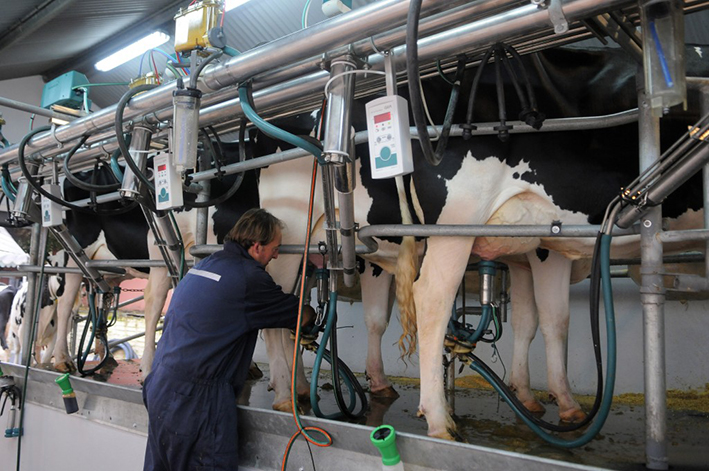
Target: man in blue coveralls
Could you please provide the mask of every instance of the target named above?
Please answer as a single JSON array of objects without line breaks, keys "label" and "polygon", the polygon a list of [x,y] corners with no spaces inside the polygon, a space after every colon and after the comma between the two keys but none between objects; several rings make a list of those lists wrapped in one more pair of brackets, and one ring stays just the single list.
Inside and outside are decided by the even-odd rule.
[{"label": "man in blue coveralls", "polygon": [[[143,399],[149,415],[149,431],[144,471],[238,470],[237,404],[236,399],[245,382],[257,339],[258,330],[266,328],[295,328],[299,303],[297,296],[284,293],[264,268],[271,260],[277,258],[281,239],[282,222],[264,210],[252,209],[244,214],[225,238],[224,249],[204,259],[188,272],[175,289],[166,317],[164,331],[157,348],[152,371],[146,378],[143,389]],[[304,306],[302,324],[312,323],[314,312],[310,306]]]}]

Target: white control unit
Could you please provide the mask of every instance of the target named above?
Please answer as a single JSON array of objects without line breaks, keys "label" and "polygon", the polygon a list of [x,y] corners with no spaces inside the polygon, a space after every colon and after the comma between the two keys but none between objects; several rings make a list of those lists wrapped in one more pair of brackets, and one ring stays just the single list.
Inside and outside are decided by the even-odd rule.
[{"label": "white control unit", "polygon": [[[62,206],[54,202],[43,195],[41,197],[42,223],[42,227],[53,227],[62,224],[63,220],[63,211]],[[41,187],[52,195],[61,199],[61,193],[59,185],[51,184],[46,184]]]},{"label": "white control unit", "polygon": [[370,156],[372,179],[379,179],[388,178],[407,174],[413,172],[413,161],[407,102],[404,98],[397,95],[390,95],[373,100],[366,104],[367,122]]},{"label": "white control unit", "polygon": [[153,161],[154,167],[154,174],[156,205],[156,209],[161,210],[166,210],[183,206],[183,198],[181,177],[170,161],[169,154],[162,153],[155,156]]}]

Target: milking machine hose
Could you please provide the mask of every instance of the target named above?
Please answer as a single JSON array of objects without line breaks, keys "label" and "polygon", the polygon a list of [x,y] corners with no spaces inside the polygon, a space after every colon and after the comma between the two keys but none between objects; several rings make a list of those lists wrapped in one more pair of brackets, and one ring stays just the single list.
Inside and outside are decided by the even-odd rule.
[{"label": "milking machine hose", "polygon": [[[105,191],[112,191],[120,189],[121,185],[121,181],[116,178],[116,182],[112,184],[100,185],[91,183],[87,183],[82,181],[73,175],[69,167],[69,161],[80,147],[85,143],[89,136],[85,134],[79,141],[70,151],[64,159],[63,162],[63,168],[66,178],[77,187],[86,191],[92,192]],[[115,176],[113,170],[110,173]]]},{"label": "milking machine hose", "polygon": [[[589,422],[594,415],[590,414],[581,424],[565,427],[546,423],[534,417],[521,403],[498,376],[476,356],[471,353],[467,354],[472,360],[470,367],[488,381],[505,400],[516,414],[521,419],[542,439],[553,445],[565,448],[575,448],[589,443],[600,430],[608,416],[613,397],[616,368],[616,339],[615,320],[610,272],[610,244],[612,237],[607,234],[599,235],[600,243],[597,243],[597,249],[594,254],[594,266],[597,270],[596,256],[600,258],[600,266],[607,333],[607,369],[605,385],[597,418],[587,430],[578,438],[571,440],[565,440],[550,434],[542,429],[540,425],[555,431],[564,431],[575,430]],[[599,401],[598,396],[594,409]]]},{"label": "milking machine hose", "polygon": [[0,184],[4,193],[10,201],[15,202],[15,196],[17,191],[12,182],[9,171],[7,162],[2,167],[0,179]]},{"label": "milking machine hose", "polygon": [[[311,405],[316,416],[323,418],[332,419],[340,418],[344,415],[352,419],[356,419],[362,417],[366,411],[367,405],[366,396],[358,381],[347,367],[343,364],[346,370],[343,369],[345,382],[350,390],[350,407],[345,407],[341,392],[338,375],[340,366],[337,356],[336,346],[335,333],[333,328],[336,323],[336,314],[337,292],[331,292],[328,307],[328,315],[324,332],[323,331],[322,342],[318,347],[315,361],[313,367],[311,379]],[[320,410],[318,404],[317,389],[317,385],[320,368],[323,359],[326,355],[326,350],[325,346],[329,338],[333,349],[331,356],[328,351],[327,354],[332,358],[326,359],[332,364],[333,385],[337,402],[341,412],[328,415],[323,414]],[[355,414],[352,413],[355,403],[353,392],[357,392],[362,403],[362,407],[359,413]],[[353,384],[347,384],[349,382]]]},{"label": "milking machine hose", "polygon": [[[104,364],[110,355],[110,351],[107,340],[104,335],[100,335],[98,339],[104,346],[105,355],[97,365],[88,370],[84,370],[83,368],[90,352],[92,343],[96,337],[97,322],[99,322],[101,314],[96,312],[95,299],[95,293],[90,293],[88,298],[89,300],[89,310],[90,314],[86,321],[78,347],[77,366],[78,372],[84,376],[91,375],[100,369]],[[92,325],[92,330],[87,347],[85,352],[82,352],[88,328],[90,322]]]},{"label": "milking machine hose", "polygon": [[302,149],[310,153],[317,158],[320,163],[325,164],[322,160],[322,151],[314,144],[302,138],[277,127],[266,121],[257,114],[251,101],[250,90],[250,83],[242,83],[239,87],[239,96],[241,108],[248,119],[260,130],[272,138],[284,141]]},{"label": "milking machine hose", "polygon": [[28,182],[39,194],[60,205],[72,210],[87,214],[108,216],[121,214],[133,209],[134,205],[129,205],[123,208],[108,210],[100,210],[97,208],[92,209],[75,205],[54,195],[43,189],[36,179],[31,174],[26,166],[25,157],[25,148],[27,144],[33,136],[41,132],[49,131],[52,127],[46,126],[34,129],[24,136],[18,146],[18,163],[22,173]]},{"label": "milking machine hose", "polygon": [[[229,199],[236,193],[242,184],[245,172],[242,172],[237,174],[234,182],[230,188],[223,194],[215,198],[206,201],[198,202],[197,201],[191,202],[185,201],[185,206],[192,208],[204,208],[213,206],[220,204]],[[242,162],[246,160],[245,140],[246,128],[246,120],[241,120],[239,132],[239,162]],[[210,143],[215,162],[218,160],[213,148]],[[217,133],[214,132],[218,142],[220,143]],[[207,134],[207,137],[211,144],[211,140]],[[221,171],[219,167],[217,167],[217,172]]]}]

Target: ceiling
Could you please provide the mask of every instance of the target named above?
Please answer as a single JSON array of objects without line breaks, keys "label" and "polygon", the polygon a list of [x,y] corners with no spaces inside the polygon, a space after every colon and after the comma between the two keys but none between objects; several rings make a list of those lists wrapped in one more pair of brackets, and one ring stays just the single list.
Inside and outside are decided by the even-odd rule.
[{"label": "ceiling", "polygon": [[[46,81],[72,70],[85,74],[91,83],[123,83],[135,78],[141,68],[144,72],[150,65],[137,58],[109,72],[99,72],[94,67],[94,63],[157,28],[174,37],[174,17],[178,10],[190,5],[190,0],[18,0],[3,2],[3,13],[0,17],[0,80],[39,75]],[[224,25],[228,45],[242,52],[301,29],[301,20],[307,0],[253,0],[226,13]],[[686,27],[686,42],[709,44],[709,11],[687,14]],[[91,88],[90,98],[100,108],[116,103],[126,89],[125,84]],[[320,0],[312,0],[313,7],[308,10],[308,23],[313,24],[326,19],[320,8],[316,7]],[[359,8],[376,0],[353,0],[353,8]],[[165,52],[172,52],[173,39],[161,47]],[[157,67],[164,67],[166,59],[156,54]]]}]

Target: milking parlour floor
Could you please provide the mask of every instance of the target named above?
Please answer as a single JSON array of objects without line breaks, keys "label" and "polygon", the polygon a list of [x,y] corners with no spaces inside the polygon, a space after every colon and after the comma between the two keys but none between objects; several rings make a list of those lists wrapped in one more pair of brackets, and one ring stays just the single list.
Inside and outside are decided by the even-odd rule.
[{"label": "milking parlour floor", "polygon": [[[612,409],[599,435],[586,445],[577,449],[567,450],[551,446],[533,433],[480,377],[466,376],[457,379],[455,399],[452,403],[459,434],[466,443],[574,463],[616,470],[645,470],[645,430],[643,395],[627,394],[614,398]],[[668,425],[667,429],[670,470],[709,470],[709,384],[704,391],[668,392]],[[416,416],[419,397],[419,380],[404,378],[391,378],[400,397],[394,400],[373,398],[367,393],[369,408],[364,418],[356,423],[375,427],[382,424],[389,424],[399,431],[422,435],[426,435],[427,428],[425,420]],[[270,410],[274,395],[268,388],[268,365],[258,364],[264,374],[263,378],[249,381],[239,400],[240,404],[262,409]],[[96,378],[114,384],[138,387],[138,361],[121,361],[110,378]],[[322,370],[318,391],[321,411],[327,415],[336,411],[336,404],[329,371]],[[553,423],[557,413],[556,405],[545,401],[547,410],[543,419]],[[591,409],[593,398],[581,396],[577,398],[585,410]],[[577,438],[578,434],[567,433],[560,436],[568,439]],[[301,404],[305,409],[305,415],[313,415],[308,404]],[[363,376],[358,375],[361,385],[366,383]],[[543,400],[543,394],[539,392],[538,397]]]}]

